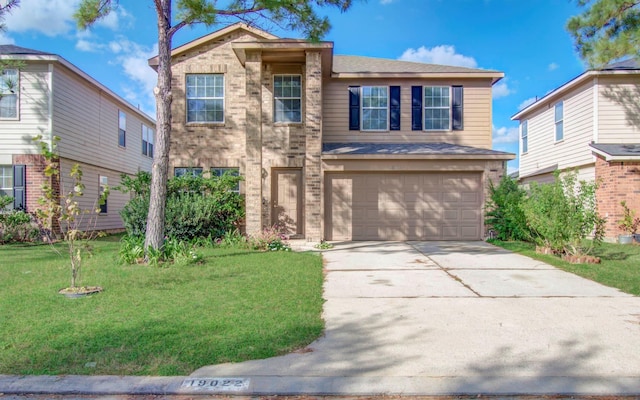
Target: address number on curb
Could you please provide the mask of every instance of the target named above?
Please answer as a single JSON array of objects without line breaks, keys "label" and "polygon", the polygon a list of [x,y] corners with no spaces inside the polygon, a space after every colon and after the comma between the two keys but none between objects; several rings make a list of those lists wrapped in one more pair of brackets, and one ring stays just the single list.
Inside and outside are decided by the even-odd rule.
[{"label": "address number on curb", "polygon": [[190,378],[184,380],[181,386],[183,388],[189,388],[195,390],[227,391],[246,391],[249,387],[250,380],[246,378]]}]

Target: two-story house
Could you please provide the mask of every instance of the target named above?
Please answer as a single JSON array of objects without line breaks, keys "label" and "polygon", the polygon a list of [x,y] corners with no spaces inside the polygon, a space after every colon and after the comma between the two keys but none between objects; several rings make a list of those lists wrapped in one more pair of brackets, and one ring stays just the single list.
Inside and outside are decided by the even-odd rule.
[{"label": "two-story house", "polygon": [[[62,179],[53,182],[59,190],[67,192],[72,189],[70,169],[77,162],[82,168],[85,193],[79,202],[84,209],[93,209],[102,189],[119,185],[121,173],[134,174],[142,170],[151,171],[155,125],[154,120],[68,61],[57,55],[10,45],[1,45],[0,60],[4,61],[0,83],[0,193],[14,198],[13,207],[32,212],[38,207],[38,199],[43,196],[42,185],[48,178],[43,173],[45,162],[33,137],[40,136],[49,144],[53,136],[61,137],[58,146]],[[100,206],[101,212],[89,228],[104,230],[118,230],[124,227],[119,214],[130,195],[111,190],[107,203]]]},{"label": "two-story house", "polygon": [[[484,235],[483,209],[490,180],[499,180],[513,154],[492,150],[492,85],[503,77],[503,72],[333,54],[333,43],[283,39],[243,24],[234,24],[172,50],[173,91],[170,166],[176,176],[187,172],[218,174],[229,169],[238,170],[245,178],[240,189],[246,199],[246,231],[250,234],[272,225],[284,227],[289,233],[310,240],[428,240],[481,239]],[[157,58],[152,58],[149,65],[157,66]]]},{"label": "two-story house", "polygon": [[520,155],[519,180],[524,183],[534,181],[551,182],[555,171],[577,170],[579,179],[600,182],[596,195],[598,211],[606,219],[606,238],[613,241],[621,232],[617,226],[623,211],[620,202],[625,200],[630,208],[640,212],[640,66],[634,59],[613,64],[601,69],[588,70],[515,114],[511,119],[520,121]]}]

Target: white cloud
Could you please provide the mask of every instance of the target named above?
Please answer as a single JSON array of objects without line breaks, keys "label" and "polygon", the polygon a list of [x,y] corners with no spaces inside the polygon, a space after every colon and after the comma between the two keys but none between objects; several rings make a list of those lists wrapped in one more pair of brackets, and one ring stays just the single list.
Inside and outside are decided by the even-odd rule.
[{"label": "white cloud", "polygon": [[[81,0],[21,0],[20,6],[16,8],[10,13],[6,15],[6,26],[9,31],[22,32],[35,31],[50,37],[67,34],[76,28],[76,23],[73,18],[73,14]],[[115,11],[111,13],[96,23],[96,26],[118,31],[123,20],[132,20],[132,16],[121,6],[118,6]]]},{"label": "white cloud", "polygon": [[527,107],[537,101],[537,97],[531,97],[533,98],[529,98],[520,103],[518,107],[518,110],[521,110]]},{"label": "white cloud", "polygon": [[396,1],[397,0],[380,0],[380,4],[385,5],[391,4],[392,3]]},{"label": "white cloud", "polygon": [[493,86],[492,91],[492,95],[493,99],[496,99],[500,98],[505,97],[513,93],[513,90],[508,87],[507,79],[505,78]]},{"label": "white cloud", "polygon": [[549,71],[553,71],[559,68],[559,65],[557,63],[553,62],[550,65],[549,63],[548,69]]},{"label": "white cloud", "polygon": [[14,9],[11,13],[6,15],[6,24],[8,30],[18,32],[35,31],[51,37],[67,33],[74,28],[73,14],[80,0],[21,0],[20,6]]},{"label": "white cloud", "polygon": [[399,57],[399,60],[419,62],[436,64],[457,66],[473,68],[477,68],[477,63],[473,57],[465,56],[461,54],[457,54],[454,46],[448,45],[441,45],[431,48],[426,48],[424,45],[417,49],[409,48]]},{"label": "white cloud", "polygon": [[[125,93],[125,97],[134,105],[139,105],[142,110],[148,114],[155,115],[155,99],[153,90],[157,84],[157,74],[148,64],[148,59],[158,54],[157,44],[150,48],[146,48],[134,42],[129,41],[125,39],[121,39],[118,43],[120,44],[115,62],[121,66],[126,76],[134,83],[133,87],[126,87],[122,88]],[[110,48],[113,49],[110,42]]]},{"label": "white cloud", "polygon": [[81,39],[76,42],[75,48],[80,51],[87,52],[98,52],[102,50],[104,46],[98,43],[89,41],[87,40]]},{"label": "white cloud", "polygon": [[506,143],[513,143],[518,142],[519,138],[519,127],[504,127],[496,128],[494,125],[492,128],[493,144]]}]

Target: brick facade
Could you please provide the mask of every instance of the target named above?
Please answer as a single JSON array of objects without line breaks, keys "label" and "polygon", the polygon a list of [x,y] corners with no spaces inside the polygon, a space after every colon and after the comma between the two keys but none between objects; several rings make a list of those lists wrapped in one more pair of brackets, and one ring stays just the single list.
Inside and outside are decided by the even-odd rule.
[{"label": "brick facade", "polygon": [[13,165],[26,165],[26,211],[30,212],[34,212],[39,206],[38,200],[44,195],[42,188],[43,184],[48,183],[53,183],[54,191],[55,189],[59,195],[59,182],[52,182],[51,178],[45,176],[44,171],[46,165],[46,161],[42,155],[36,154],[22,154],[13,156]]},{"label": "brick facade", "polygon": [[606,224],[605,237],[609,240],[614,240],[622,232],[618,227],[618,221],[623,217],[623,210],[621,205],[621,201],[626,201],[628,207],[632,210],[636,210],[636,215],[640,216],[640,162],[608,162],[600,156],[596,156],[596,180],[600,183],[596,193],[598,211],[602,217],[606,217]]}]

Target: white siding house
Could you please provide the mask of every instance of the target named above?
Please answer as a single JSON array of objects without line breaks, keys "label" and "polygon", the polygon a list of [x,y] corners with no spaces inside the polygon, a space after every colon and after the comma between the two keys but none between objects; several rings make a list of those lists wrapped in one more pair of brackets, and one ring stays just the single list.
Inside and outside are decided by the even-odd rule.
[{"label": "white siding house", "polygon": [[617,221],[622,217],[621,201],[626,201],[629,206],[640,213],[640,109],[640,64],[634,60],[627,60],[599,69],[587,71],[515,114],[511,119],[520,121],[520,155],[519,178],[521,182],[551,182],[555,171],[577,170],[579,180],[599,181],[598,198],[598,209],[601,215],[607,218],[606,236],[611,240],[619,233]]},{"label": "white siding house", "polygon": [[[70,190],[69,170],[76,163],[81,164],[86,191],[82,199],[83,207],[92,208],[103,186],[113,187],[119,185],[121,173],[132,175],[140,171],[151,171],[155,120],[127,102],[110,90],[60,56],[10,45],[2,45],[0,49],[0,57],[3,61],[14,60],[20,63],[13,67],[11,63],[3,67],[3,81],[0,86],[0,173],[2,177],[0,193],[14,197],[14,207],[34,211],[37,206],[37,199],[42,196],[41,186],[45,179],[42,170],[44,161],[32,139],[38,135],[48,142],[55,136],[61,137],[58,146],[61,164],[62,175],[60,186],[62,192]],[[124,228],[119,213],[130,195],[111,190],[107,204],[97,219],[95,228],[103,230],[118,230]]]}]

